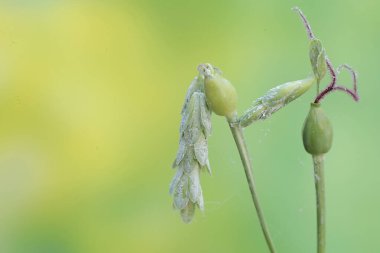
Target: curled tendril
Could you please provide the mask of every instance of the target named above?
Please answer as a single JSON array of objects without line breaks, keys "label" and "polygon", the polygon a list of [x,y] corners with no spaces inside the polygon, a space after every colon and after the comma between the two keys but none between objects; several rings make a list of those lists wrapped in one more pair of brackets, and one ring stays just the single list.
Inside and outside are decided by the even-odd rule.
[{"label": "curled tendril", "polygon": [[[346,64],[340,65],[336,71],[326,53],[325,61],[331,77],[331,80],[328,86],[317,95],[313,103],[318,103],[328,94],[333,91],[342,91],[347,94],[351,96],[355,101],[359,101],[359,97],[357,89],[357,74],[353,68]],[[344,69],[348,70],[351,74],[353,85],[353,89],[348,88],[337,84],[337,78],[343,68]],[[315,36],[307,19],[299,7],[293,7],[292,10],[298,13],[305,27],[309,40],[315,39]]]}]

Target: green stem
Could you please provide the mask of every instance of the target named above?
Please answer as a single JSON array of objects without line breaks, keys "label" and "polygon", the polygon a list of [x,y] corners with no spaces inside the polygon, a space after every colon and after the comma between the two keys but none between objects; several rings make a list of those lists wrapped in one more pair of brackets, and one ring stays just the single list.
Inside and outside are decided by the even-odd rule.
[{"label": "green stem", "polygon": [[326,235],[325,226],[326,226],[325,213],[325,198],[324,175],[324,155],[313,155],[314,173],[315,184],[316,192],[317,218],[317,253],[325,253],[325,247],[326,243],[325,239]]},{"label": "green stem", "polygon": [[260,223],[264,236],[268,246],[271,253],[275,253],[276,251],[263,215],[263,214],[256,191],[255,184],[253,177],[252,170],[252,164],[249,155],[247,147],[245,141],[242,127],[238,123],[234,123],[229,118],[229,125],[237,147],[239,152],[240,156],[245,172],[250,191],[252,198]]},{"label": "green stem", "polygon": [[320,92],[320,82],[318,79],[317,82],[316,88],[317,90],[316,95],[317,97]]}]

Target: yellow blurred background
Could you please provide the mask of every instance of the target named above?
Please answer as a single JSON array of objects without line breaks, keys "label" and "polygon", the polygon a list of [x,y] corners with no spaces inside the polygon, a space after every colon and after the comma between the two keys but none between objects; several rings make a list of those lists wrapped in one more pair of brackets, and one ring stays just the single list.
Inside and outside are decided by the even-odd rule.
[{"label": "yellow blurred background", "polygon": [[[344,94],[336,93],[325,99],[324,108],[332,121],[335,132],[333,148],[326,158],[327,224],[327,252],[364,253],[379,252],[380,177],[378,104],[375,96],[380,94],[378,73],[380,35],[377,31],[380,24],[378,12],[380,3],[371,0],[273,1],[205,1],[143,0],[139,1],[1,0],[0,8],[0,253],[8,253],[201,252],[268,252],[250,198],[243,171],[225,120],[213,115],[213,134],[210,138],[209,151],[213,175],[201,175],[206,211],[202,214],[198,209],[194,221],[189,225],[183,224],[177,212],[172,209],[168,187],[174,172],[170,167],[177,150],[181,106],[188,86],[196,73],[198,63],[209,62],[220,67],[239,92],[239,112],[243,111],[256,98],[275,85],[305,77],[311,72],[308,56],[308,41],[298,16],[289,9],[297,4],[308,17],[317,37],[321,39],[333,64],[350,63],[359,73],[359,91],[362,100],[357,104]],[[313,88],[309,93],[274,115],[271,119],[246,129],[248,144],[252,154],[259,194],[275,242],[280,253],[315,252],[315,206],[311,159],[303,149],[300,132],[314,94]],[[342,80],[351,85],[347,74]]]}]

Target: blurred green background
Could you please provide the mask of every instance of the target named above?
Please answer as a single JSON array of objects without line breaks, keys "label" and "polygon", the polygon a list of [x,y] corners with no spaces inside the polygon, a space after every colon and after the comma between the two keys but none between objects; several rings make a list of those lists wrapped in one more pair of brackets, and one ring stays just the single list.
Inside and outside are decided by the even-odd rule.
[{"label": "blurred green background", "polygon": [[[181,107],[188,85],[197,73],[196,68],[199,63],[209,62],[221,68],[239,92],[239,112],[247,108],[253,100],[275,85],[303,78],[311,72],[308,56],[308,42],[299,17],[290,10],[292,6],[299,5],[309,19],[316,35],[322,40],[333,64],[350,63],[359,73],[360,103],[356,104],[344,93],[335,93],[324,100],[324,108],[332,121],[335,131],[333,148],[326,158],[326,171],[328,252],[363,253],[379,252],[380,173],[378,104],[376,98],[380,92],[378,73],[380,49],[379,14],[380,2],[368,0],[276,1],[205,1],[143,0],[127,1],[1,0],[0,8],[0,252],[4,253],[205,252],[268,252],[253,207],[239,158],[224,118],[213,116],[213,133],[208,144],[213,175],[202,174],[202,182],[206,210],[202,214],[198,209],[194,221],[188,225],[183,224],[178,213],[172,209],[168,187],[174,172],[170,167],[177,150]],[[254,164],[258,190],[267,220],[279,253],[315,252],[315,203],[311,158],[303,149],[300,131],[315,92],[313,88],[304,96],[276,114],[269,120],[257,123],[245,131]],[[343,83],[350,85],[348,74],[342,74]]]}]

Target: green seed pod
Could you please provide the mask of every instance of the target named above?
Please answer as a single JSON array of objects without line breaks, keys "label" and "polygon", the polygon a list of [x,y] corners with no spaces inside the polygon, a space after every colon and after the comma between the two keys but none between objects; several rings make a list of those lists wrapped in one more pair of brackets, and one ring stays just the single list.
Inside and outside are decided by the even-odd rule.
[{"label": "green seed pod", "polygon": [[216,75],[205,77],[205,90],[207,101],[212,109],[217,115],[224,116],[231,116],[236,110],[237,98],[237,94],[235,89],[228,80],[224,78],[218,74],[214,74]]},{"label": "green seed pod", "polygon": [[216,67],[208,63],[198,65],[198,70],[200,75],[204,76],[204,85],[207,103],[210,108],[218,115],[226,117],[232,119],[235,117],[237,100],[237,94],[235,89],[229,81],[222,76],[222,72]]},{"label": "green seed pod", "polygon": [[320,155],[328,152],[332,145],[333,135],[333,131],[331,123],[318,103],[311,103],[310,111],[304,123],[303,130],[303,142],[305,150],[309,153],[313,155]]},{"label": "green seed pod", "polygon": [[237,98],[237,94],[235,89],[230,82],[219,74],[215,73],[215,75],[205,76],[205,92],[207,101],[210,107],[217,115],[230,117],[234,114],[236,110]]}]

